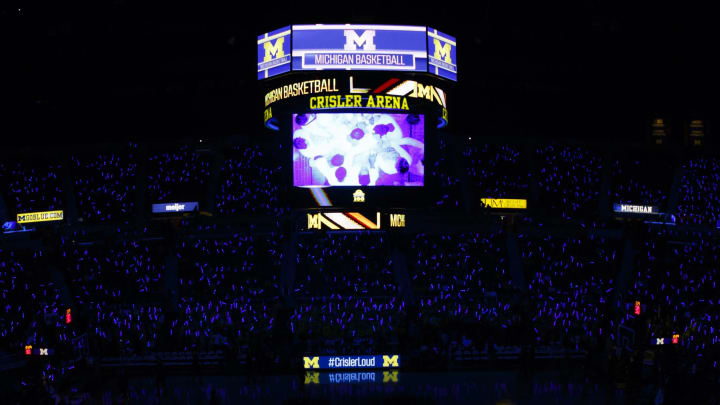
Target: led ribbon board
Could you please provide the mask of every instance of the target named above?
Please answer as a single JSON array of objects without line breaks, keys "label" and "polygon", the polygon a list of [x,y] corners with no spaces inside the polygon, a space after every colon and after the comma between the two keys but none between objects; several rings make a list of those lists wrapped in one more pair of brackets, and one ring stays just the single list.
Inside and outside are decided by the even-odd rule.
[{"label": "led ribbon board", "polygon": [[57,210],[55,211],[37,212],[25,213],[17,214],[17,223],[19,224],[37,222],[56,221],[63,220],[64,215],[62,210]]},{"label": "led ribbon board", "polygon": [[452,80],[457,80],[456,42],[455,38],[433,29],[422,26],[371,25],[331,24],[318,24],[314,25],[293,25],[258,36],[258,79],[263,79],[291,71],[344,70],[371,70],[417,72],[431,73]]},{"label": "led ribbon board", "polygon": [[613,207],[615,213],[638,214],[645,215],[652,214],[659,214],[659,209],[655,206],[634,205],[626,204],[614,204]]},{"label": "led ribbon board", "polygon": [[169,213],[188,212],[192,212],[198,209],[200,203],[196,202],[179,202],[173,203],[152,204],[152,213]]},{"label": "led ribbon board", "polygon": [[318,212],[316,213],[307,213],[307,225],[306,230],[340,230],[344,231],[351,230],[377,230],[391,228],[406,228],[406,215],[401,213],[383,213],[377,212],[375,217],[370,216],[366,216],[358,212]]},{"label": "led ribbon board", "polygon": [[[339,95],[345,98],[344,104],[353,104],[348,107],[364,107],[358,99],[368,103],[368,95],[384,95],[426,100],[440,107],[447,108],[447,94],[443,89],[426,83],[413,80],[404,80],[393,77],[379,81],[365,78],[356,79],[351,75],[348,80],[332,77],[294,82],[279,86],[268,91],[264,97],[265,108],[272,104],[297,97],[310,96]],[[273,116],[268,108],[264,117],[266,121]],[[392,101],[389,105],[386,101],[382,107],[392,108]],[[374,105],[369,107],[377,107],[377,97],[373,101]],[[357,95],[362,97],[348,99]],[[310,108],[316,108],[311,105]]]},{"label": "led ribbon board", "polygon": [[349,356],[307,356],[303,357],[303,365],[305,369],[337,369],[390,368],[398,368],[400,365],[400,356],[396,354],[394,355],[371,355]]},{"label": "led ribbon board", "polygon": [[482,198],[481,200],[482,204],[489,208],[494,209],[527,209],[527,199],[518,199],[496,198]]}]

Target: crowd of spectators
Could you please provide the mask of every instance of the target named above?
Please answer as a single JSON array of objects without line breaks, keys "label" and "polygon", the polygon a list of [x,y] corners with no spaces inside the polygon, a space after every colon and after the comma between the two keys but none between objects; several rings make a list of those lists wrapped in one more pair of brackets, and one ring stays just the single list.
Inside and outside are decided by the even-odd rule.
[{"label": "crowd of spectators", "polygon": [[22,213],[55,210],[61,210],[65,205],[65,197],[63,192],[62,171],[62,165],[57,162],[40,158],[28,160],[18,161],[6,161],[0,164],[0,193],[3,197],[11,217],[18,213]]},{"label": "crowd of spectators", "polygon": [[[511,235],[506,230],[421,232],[399,236],[380,232],[294,234],[295,249],[287,249],[288,234],[262,234],[251,229],[229,236],[209,225],[171,238],[134,235],[80,242],[63,239],[49,260],[44,249],[0,249],[0,287],[4,303],[0,319],[0,344],[4,347],[48,344],[51,335],[63,343],[75,337],[62,322],[60,288],[51,281],[64,274],[72,300],[86,319],[91,349],[105,355],[250,347],[256,354],[266,352],[284,336],[306,353],[357,353],[403,347],[404,342],[441,354],[454,344],[479,348],[500,344],[559,346],[577,348],[597,347],[616,334],[618,323],[643,331],[641,338],[678,335],[688,353],[706,356],[717,348],[720,304],[715,295],[720,241],[714,231],[654,231],[639,241],[629,289],[621,298],[643,302],[645,315],[614,314],[625,238],[638,237],[568,227],[558,230],[536,228]],[[440,153],[430,169],[441,190],[435,205],[442,209],[460,208],[462,189],[458,171],[470,181],[474,191],[488,197],[526,197],[531,183],[536,181],[541,205],[538,214],[571,219],[592,218],[599,206],[603,161],[598,153],[582,147],[549,145],[537,148],[537,178],[533,179],[523,149],[510,145],[465,145],[460,161],[447,157],[452,145],[439,138]],[[71,156],[70,174],[81,217],[90,222],[116,222],[132,218],[139,163],[134,144],[122,152]],[[259,146],[241,146],[225,152],[225,161],[219,168],[215,205],[218,215],[282,215],[282,173],[277,154]],[[211,156],[185,147],[176,152],[151,154],[147,161],[148,202],[199,201],[209,190]],[[674,167],[632,155],[609,162],[611,201],[667,207]],[[63,208],[61,166],[5,163],[0,163],[9,209],[20,212]],[[684,164],[678,207],[680,224],[715,226],[718,216],[717,194],[719,159],[695,158]],[[283,260],[296,263],[290,290],[282,289]],[[520,257],[512,257],[508,247],[516,236]],[[510,266],[511,258],[520,263],[519,267]]]},{"label": "crowd of spectators", "polygon": [[162,329],[164,317],[161,303],[165,293],[165,279],[167,272],[165,261],[166,246],[160,241],[129,240],[108,240],[95,243],[66,241],[60,245],[56,266],[63,271],[75,307],[77,320],[87,326],[84,331],[93,351],[111,354],[143,353],[154,350],[161,350],[163,342],[158,336]]},{"label": "crowd of spectators", "polygon": [[295,294],[300,297],[317,297],[339,295],[344,297],[357,296],[396,296],[398,292],[391,265],[391,252],[385,234],[323,234],[317,233],[303,235],[299,238],[297,252],[298,258]]},{"label": "crowd of spectators", "polygon": [[[720,301],[718,301],[717,284],[720,278],[720,239],[717,235],[706,232],[669,230],[652,230],[636,253],[634,268],[636,272],[634,284],[627,290],[626,314],[622,322],[638,332],[637,339],[649,343],[660,337],[670,341],[674,335],[678,335],[678,343],[691,354],[710,362],[709,366],[715,368],[720,366],[720,350],[717,345],[720,341]],[[641,304],[641,314],[635,314],[635,300]]]},{"label": "crowd of spectators", "polygon": [[452,342],[468,347],[483,348],[492,336],[508,345],[514,340],[511,333],[517,324],[514,307],[519,287],[514,285],[508,265],[505,234],[501,231],[483,233],[473,232],[430,234],[422,233],[415,235],[408,250],[410,255],[408,270],[414,295],[417,301],[416,314],[413,318],[420,330],[434,335],[432,339],[438,351],[445,352]]},{"label": "crowd of spectators", "polygon": [[473,184],[474,193],[481,198],[527,198],[530,178],[529,159],[522,153],[522,149],[515,145],[483,143],[479,145],[473,144],[466,146],[462,152],[464,159],[463,166],[469,181]]},{"label": "crowd of spectators", "polygon": [[290,329],[307,343],[306,349],[322,346],[324,341],[330,341],[333,348],[362,346],[368,349],[377,348],[391,340],[397,342],[398,334],[403,327],[399,323],[406,303],[399,297],[399,290],[392,269],[392,254],[389,240],[384,234],[362,234],[307,234],[299,236],[297,247],[297,276],[295,282],[295,294],[298,298],[297,305],[290,316]]},{"label": "crowd of spectators", "polygon": [[63,338],[65,333],[63,320],[65,315],[60,298],[60,292],[49,274],[45,270],[47,263],[43,250],[27,249],[6,249],[0,245],[0,293],[2,298],[0,306],[0,351],[16,352],[26,345],[33,345],[37,347],[48,347],[50,343]]},{"label": "crowd of spectators", "polygon": [[106,305],[131,301],[155,301],[161,296],[166,272],[164,255],[165,247],[161,241],[145,241],[133,239],[113,242],[105,241],[94,243],[75,243],[69,242],[62,247],[61,262],[75,300],[81,305],[98,304]]},{"label": "crowd of spectators", "polygon": [[457,297],[485,295],[502,291],[513,291],[512,280],[508,267],[505,236],[503,232],[498,231],[485,234],[475,232],[434,234],[420,233],[413,238],[410,251],[413,256],[411,270],[412,283],[415,295],[424,297],[448,294]]},{"label": "crowd of spectators", "polygon": [[179,260],[178,273],[178,320],[171,325],[174,338],[179,340],[178,345],[185,348],[200,347],[208,349],[217,344],[248,344],[255,338],[268,338],[274,325],[280,293],[278,259],[281,254],[277,238],[272,235],[237,235],[216,239],[194,239],[180,242],[177,254]]},{"label": "crowd of spectators", "polygon": [[[185,145],[171,152],[152,149],[147,159],[139,159],[139,145],[131,143],[111,152],[80,151],[69,156],[69,170],[64,170],[58,159],[34,158],[0,163],[0,190],[10,218],[16,213],[67,209],[62,176],[69,175],[79,218],[86,223],[125,223],[136,213],[137,187],[144,186],[146,205],[162,202],[199,201],[203,210],[215,210],[217,215],[224,217],[248,215],[276,216],[286,214],[290,205],[287,167],[283,166],[282,145],[260,144],[241,144],[225,150],[201,150]],[[469,204],[471,209],[477,209],[476,201],[483,197],[532,199],[531,208],[540,212],[541,217],[585,221],[598,214],[603,167],[608,166],[608,202],[659,206],[662,212],[666,212],[674,181],[676,156],[658,151],[649,152],[640,150],[606,152],[604,158],[599,151],[586,147],[554,144],[537,147],[534,154],[526,152],[523,145],[484,143],[460,143],[438,136],[437,148],[426,179],[435,207],[444,210],[457,210]],[[720,159],[709,157],[688,158],[681,167],[683,175],[677,189],[678,195],[677,216],[679,224],[716,226],[720,215],[718,192]],[[209,188],[212,170],[218,170],[217,187]],[[222,153],[223,159],[215,169],[211,167],[216,153]],[[537,185],[538,196],[531,195],[531,185]],[[141,171],[146,173],[146,182],[137,179]],[[202,207],[206,201],[214,201],[214,207]],[[455,153],[460,153],[461,159],[450,158]]]},{"label": "crowd of spectators", "polygon": [[574,146],[549,145],[537,148],[538,170],[536,181],[538,185],[538,198],[548,216],[562,218],[566,220],[591,218],[598,208],[601,173],[603,165],[603,160],[597,153],[584,147]]},{"label": "crowd of spectators", "polygon": [[684,173],[679,192],[680,196],[677,209],[678,213],[677,217],[679,223],[691,225],[717,226],[720,218],[720,158],[701,157],[688,160],[683,166]]},{"label": "crowd of spectators", "polygon": [[618,151],[616,159],[610,163],[612,188],[611,195],[612,199],[610,203],[644,205],[648,205],[660,207],[661,212],[665,212],[666,205],[675,171],[675,167],[670,156],[662,158],[660,154],[648,154],[635,150],[622,153]]},{"label": "crowd of spectators", "polygon": [[219,215],[227,216],[247,214],[278,215],[283,213],[282,204],[280,199],[284,181],[281,164],[282,145],[276,150],[258,145],[234,146],[226,155],[224,164],[222,168],[220,184],[216,196],[216,207]]},{"label": "crowd of spectators", "polygon": [[426,177],[428,184],[435,184],[438,190],[434,199],[434,203],[437,208],[444,210],[457,210],[462,208],[461,187],[462,180],[459,176],[458,169],[455,165],[455,161],[451,158],[454,148],[446,139],[439,137],[436,157],[431,165],[428,165],[429,169],[429,176]]},{"label": "crowd of spectators", "polygon": [[612,316],[611,305],[617,275],[620,269],[621,255],[620,239],[609,239],[591,234],[580,236],[554,236],[550,234],[539,236],[520,235],[520,252],[528,295],[528,315],[537,341],[542,344],[587,347],[601,341],[611,332],[607,327],[603,330],[605,320]]},{"label": "crowd of spectators", "polygon": [[134,209],[136,200],[135,192],[137,181],[137,144],[130,144],[125,151],[120,152],[104,153],[97,155],[75,155],[71,157],[71,175],[74,181],[73,190],[78,207],[80,217],[84,222],[93,223],[127,222],[135,213]]},{"label": "crowd of spectators", "polygon": [[152,154],[148,159],[147,176],[147,204],[186,201],[200,201],[206,195],[207,187],[211,172],[211,160],[209,155],[192,149],[186,145],[175,151]]}]

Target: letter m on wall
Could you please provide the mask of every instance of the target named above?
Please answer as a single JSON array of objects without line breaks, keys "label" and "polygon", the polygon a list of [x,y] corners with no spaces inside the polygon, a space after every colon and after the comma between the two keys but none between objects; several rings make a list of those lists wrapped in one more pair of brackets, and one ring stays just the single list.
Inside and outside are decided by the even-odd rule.
[{"label": "letter m on wall", "polygon": [[344,35],[346,38],[346,42],[344,46],[344,50],[357,50],[358,46],[365,50],[376,50],[374,42],[375,30],[365,30],[359,37],[354,30],[344,30]]},{"label": "letter m on wall", "polygon": [[435,38],[433,39],[435,50],[433,58],[437,59],[441,59],[448,63],[452,64],[451,53],[451,43],[441,43],[440,39]]},{"label": "letter m on wall", "polygon": [[306,369],[313,368],[319,368],[319,357],[315,356],[317,357],[303,357],[304,364],[304,368]]},{"label": "letter m on wall", "polygon": [[285,56],[283,48],[285,37],[281,37],[276,40],[274,44],[270,41],[263,43],[265,53],[264,57],[263,62],[267,62],[273,59],[278,58]]},{"label": "letter m on wall", "polygon": [[391,356],[387,355],[383,355],[383,367],[398,367],[398,355],[393,355]]}]

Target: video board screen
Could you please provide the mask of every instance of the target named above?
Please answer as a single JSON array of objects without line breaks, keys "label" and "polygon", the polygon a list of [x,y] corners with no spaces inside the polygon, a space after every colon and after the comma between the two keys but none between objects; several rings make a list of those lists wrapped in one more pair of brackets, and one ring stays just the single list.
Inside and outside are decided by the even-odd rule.
[{"label": "video board screen", "polygon": [[257,44],[258,54],[258,80],[274,76],[283,73],[289,72],[291,65],[291,27],[287,26],[258,36]]},{"label": "video board screen", "polygon": [[427,72],[426,27],[370,25],[319,25],[293,25],[292,30],[293,52],[292,50],[292,70],[324,70],[343,69],[392,70]]},{"label": "video board screen", "polygon": [[323,113],[319,114],[292,114],[292,165],[293,185],[297,187],[358,186],[390,186],[413,187],[424,186],[425,130],[424,116],[416,114],[361,113]]},{"label": "video board screen", "polygon": [[428,40],[428,54],[429,72],[457,82],[457,72],[456,45],[455,38],[434,29],[428,28],[427,38]]},{"label": "video board screen", "polygon": [[266,79],[286,72],[295,71],[365,70],[430,73],[446,79],[457,81],[456,39],[433,28],[418,26],[363,24],[315,24],[287,26],[261,35],[257,38],[258,64],[258,80]]}]

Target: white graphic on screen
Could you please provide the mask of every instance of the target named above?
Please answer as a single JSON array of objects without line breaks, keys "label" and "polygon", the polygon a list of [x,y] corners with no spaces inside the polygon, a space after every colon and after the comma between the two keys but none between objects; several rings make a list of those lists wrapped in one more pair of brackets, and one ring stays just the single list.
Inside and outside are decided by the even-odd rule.
[{"label": "white graphic on screen", "polygon": [[415,114],[343,113],[327,114],[293,114],[293,185],[299,187],[345,186],[424,186],[424,116]]}]

